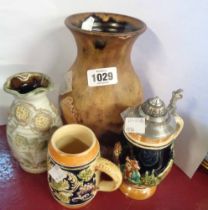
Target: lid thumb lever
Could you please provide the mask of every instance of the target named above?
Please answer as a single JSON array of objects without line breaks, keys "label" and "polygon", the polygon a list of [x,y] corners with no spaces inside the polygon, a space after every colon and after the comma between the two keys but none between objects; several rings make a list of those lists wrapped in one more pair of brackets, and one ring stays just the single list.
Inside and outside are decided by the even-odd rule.
[{"label": "lid thumb lever", "polygon": [[182,89],[178,89],[178,90],[172,92],[172,96],[169,104],[167,108],[170,114],[176,115],[176,102],[180,99],[182,99],[183,95],[183,91]]}]

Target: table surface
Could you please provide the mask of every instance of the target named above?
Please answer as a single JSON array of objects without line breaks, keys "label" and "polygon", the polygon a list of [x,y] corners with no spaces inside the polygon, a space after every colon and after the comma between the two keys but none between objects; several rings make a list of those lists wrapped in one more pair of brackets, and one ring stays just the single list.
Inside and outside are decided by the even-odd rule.
[{"label": "table surface", "polygon": [[[144,201],[137,201],[128,198],[118,190],[114,192],[108,193],[99,192],[90,204],[83,208],[83,210],[100,210],[104,209],[123,210],[134,210],[138,209],[147,210],[176,210],[180,209],[187,210],[208,210],[208,173],[204,168],[199,168],[193,178],[189,179],[178,167],[174,165],[172,170],[163,182],[159,186],[154,196]],[[7,143],[5,131],[5,126],[0,126],[0,210],[63,210],[68,208],[63,207],[54,200],[51,195],[48,187],[46,173],[38,175],[30,174],[23,171],[18,164],[18,162],[12,157]]]}]

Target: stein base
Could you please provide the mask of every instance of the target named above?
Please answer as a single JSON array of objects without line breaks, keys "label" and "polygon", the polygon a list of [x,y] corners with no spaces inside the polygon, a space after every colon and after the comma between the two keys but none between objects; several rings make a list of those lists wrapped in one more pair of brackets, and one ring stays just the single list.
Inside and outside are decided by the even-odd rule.
[{"label": "stein base", "polygon": [[53,198],[61,205],[69,209],[78,209],[86,206],[90,204],[90,203],[93,199],[95,196],[91,198],[91,199],[84,203],[79,205],[74,206],[65,204],[58,200],[53,196],[53,195],[52,193]]},{"label": "stein base", "polygon": [[43,173],[47,171],[47,168],[46,167],[33,169],[28,167],[26,167],[20,164],[21,168],[26,172],[34,174],[38,174]]},{"label": "stein base", "polygon": [[123,182],[121,186],[120,187],[120,191],[126,195],[127,197],[137,200],[144,200],[149,198],[156,192],[157,186],[149,187],[142,187],[140,188],[132,186],[134,185],[129,185],[124,182]]}]

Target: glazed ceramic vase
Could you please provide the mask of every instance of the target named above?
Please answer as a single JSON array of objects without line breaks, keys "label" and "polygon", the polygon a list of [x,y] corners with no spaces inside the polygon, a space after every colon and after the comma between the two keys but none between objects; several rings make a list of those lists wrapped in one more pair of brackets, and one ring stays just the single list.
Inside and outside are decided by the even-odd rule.
[{"label": "glazed ceramic vase", "polygon": [[[139,106],[128,109],[124,114],[125,122],[124,129],[119,141],[114,145],[114,158],[121,170],[123,174],[123,182],[120,189],[125,195],[133,199],[142,200],[149,198],[155,193],[157,187],[170,171],[173,164],[174,152],[174,141],[178,136],[182,130],[184,124],[182,118],[176,114],[175,109],[176,100],[180,99],[182,97],[181,90],[173,91],[173,95],[170,103],[168,107],[166,107],[163,101],[157,97],[149,99]],[[136,127],[134,128],[132,124],[126,125],[134,119],[139,119],[137,122]],[[141,131],[133,132],[133,130],[138,127],[140,127]],[[146,126],[144,131],[141,126]]]},{"label": "glazed ceramic vase", "polygon": [[[67,123],[81,123],[91,128],[99,136],[109,131],[119,133],[122,129],[122,121],[120,114],[125,108],[141,103],[143,99],[143,92],[141,84],[137,76],[131,63],[131,52],[132,46],[139,35],[144,32],[146,27],[144,23],[138,19],[123,15],[107,13],[82,13],[70,16],[66,19],[65,24],[71,31],[74,36],[77,46],[77,56],[75,61],[69,71],[69,75],[72,74],[72,84],[69,78],[67,85],[69,89],[60,97],[60,103],[64,121]],[[93,21],[90,29],[83,29],[83,23],[87,22],[90,17]],[[112,76],[114,76],[115,81],[111,84]],[[114,68],[115,75],[110,71]],[[90,75],[94,70],[95,74]],[[93,84],[88,81],[91,79]]]},{"label": "glazed ceramic vase", "polygon": [[[48,181],[51,192],[56,201],[66,207],[73,208],[83,207],[90,202],[94,198],[98,191],[110,192],[118,189],[122,181],[122,175],[119,169],[115,164],[100,156],[100,145],[93,131],[87,127],[79,124],[71,124],[60,127],[53,135],[49,144],[48,151]],[[112,180],[104,180],[101,176],[101,172],[107,174]]]},{"label": "glazed ceramic vase", "polygon": [[51,102],[47,99],[46,93],[52,89],[53,85],[50,79],[45,75],[41,73],[35,72],[25,72],[16,74],[8,78],[4,85],[4,90],[15,97],[13,102],[10,107],[6,132],[9,145],[14,156],[18,161],[22,169],[28,172],[33,173],[41,173],[47,170],[47,150],[48,142],[52,134],[58,127],[62,125],[62,121],[57,110]]}]

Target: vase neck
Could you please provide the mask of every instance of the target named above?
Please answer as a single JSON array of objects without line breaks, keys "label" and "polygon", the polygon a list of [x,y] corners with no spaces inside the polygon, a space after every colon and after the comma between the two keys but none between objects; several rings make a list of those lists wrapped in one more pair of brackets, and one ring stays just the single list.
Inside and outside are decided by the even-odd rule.
[{"label": "vase neck", "polygon": [[44,101],[48,100],[48,98],[46,94],[46,92],[41,92],[43,93],[36,94],[32,94],[24,96],[25,95],[19,96],[20,95],[15,95],[15,99],[19,101],[28,102],[40,101],[41,99],[41,101],[44,100]]},{"label": "vase neck", "polygon": [[129,36],[110,36],[100,35],[102,36],[91,34],[87,34],[75,31],[73,31],[77,46],[77,55],[78,53],[77,59],[81,59],[85,61],[90,60],[98,61],[99,62],[106,61],[108,62],[112,60],[123,59],[130,59],[130,55],[132,47],[133,44],[137,37],[137,35]]}]

